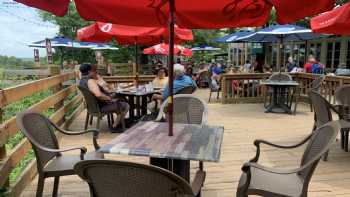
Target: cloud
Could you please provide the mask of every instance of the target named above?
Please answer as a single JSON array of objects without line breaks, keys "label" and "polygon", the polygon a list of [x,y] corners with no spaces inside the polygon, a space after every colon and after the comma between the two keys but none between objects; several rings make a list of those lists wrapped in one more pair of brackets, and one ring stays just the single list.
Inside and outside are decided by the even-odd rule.
[{"label": "cloud", "polygon": [[[53,24],[41,21],[36,10],[25,6],[20,4],[9,4],[10,0],[0,0],[0,55],[3,55],[29,58],[33,57],[33,49],[28,47],[27,44],[31,42],[40,40],[44,39],[48,37],[52,37],[56,35],[58,31],[58,27],[54,26]],[[45,54],[43,49],[42,51],[41,49],[40,54]]]}]

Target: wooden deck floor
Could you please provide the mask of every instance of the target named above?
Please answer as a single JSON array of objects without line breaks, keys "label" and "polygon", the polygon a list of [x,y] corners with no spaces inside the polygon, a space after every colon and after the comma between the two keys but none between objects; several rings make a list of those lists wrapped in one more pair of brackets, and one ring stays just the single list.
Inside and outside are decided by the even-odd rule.
[{"label": "wooden deck floor", "polygon": [[[207,172],[207,178],[203,190],[203,197],[231,197],[235,196],[236,186],[241,173],[240,169],[243,163],[254,156],[255,150],[253,143],[254,139],[259,138],[267,139],[270,141],[282,144],[289,144],[297,142],[309,133],[313,123],[313,116],[307,105],[300,105],[298,112],[296,116],[276,114],[265,114],[262,104],[237,104],[223,105],[219,103],[209,104],[209,124],[219,125],[223,125],[225,128],[224,140],[222,148],[221,161],[218,163],[206,163],[205,168]],[[309,196],[315,197],[324,196],[350,196],[350,153],[346,153],[340,150],[338,141],[331,150],[328,163],[321,161],[312,179],[309,191]],[[283,168],[297,167],[303,149],[298,149],[293,151],[283,152],[272,148],[264,147],[261,157],[262,164]],[[62,177],[59,192],[60,196],[89,196],[87,185],[76,176]],[[87,135],[78,137],[64,137],[61,142],[62,146],[85,145],[91,149],[92,145],[91,136]],[[147,158],[137,157],[113,156],[108,158],[147,163]],[[21,196],[35,196],[36,184],[36,178],[26,189]],[[84,119],[84,112],[70,129],[78,129],[83,127]],[[100,141],[101,145],[117,135],[103,132]],[[48,179],[45,186],[45,196],[50,196],[52,189],[53,180]],[[207,99],[208,92],[205,90],[200,90],[195,93],[201,97]],[[194,172],[197,167],[197,163],[193,163],[192,167]],[[104,131],[107,125],[103,125]]]}]

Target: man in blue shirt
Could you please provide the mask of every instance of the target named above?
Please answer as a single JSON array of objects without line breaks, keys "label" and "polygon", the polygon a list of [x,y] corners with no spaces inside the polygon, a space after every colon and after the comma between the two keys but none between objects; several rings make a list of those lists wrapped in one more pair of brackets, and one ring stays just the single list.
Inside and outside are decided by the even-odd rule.
[{"label": "man in blue shirt", "polygon": [[[191,86],[196,87],[196,85],[195,83],[189,76],[185,75],[185,69],[183,65],[179,64],[175,64],[174,67],[174,75],[173,90],[174,94],[175,94],[184,88]],[[154,95],[153,98],[155,100],[162,100],[162,101],[168,98],[169,94],[169,89],[168,85],[166,85],[162,93],[162,95]]]}]

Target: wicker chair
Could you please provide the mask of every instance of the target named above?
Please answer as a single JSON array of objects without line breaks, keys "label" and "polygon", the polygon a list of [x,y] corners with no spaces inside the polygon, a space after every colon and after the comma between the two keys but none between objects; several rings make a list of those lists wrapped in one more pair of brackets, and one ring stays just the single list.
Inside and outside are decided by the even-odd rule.
[{"label": "wicker chair", "polygon": [[178,94],[191,94],[195,92],[196,88],[197,87],[192,86],[188,86],[180,90],[176,93],[175,92],[176,96]]},{"label": "wicker chair", "polygon": [[209,71],[203,71],[205,72],[201,72],[199,75],[198,82],[199,87],[202,88],[206,88],[210,86],[210,75]]},{"label": "wicker chair", "polygon": [[[17,115],[16,119],[18,127],[31,143],[36,157],[38,174],[38,182],[36,196],[41,197],[43,194],[45,179],[49,177],[54,177],[54,187],[52,196],[57,196],[60,176],[74,175],[75,173],[73,166],[79,161],[86,159],[99,159],[103,158],[103,154],[95,152],[86,154],[87,150],[84,146],[70,148],[60,149],[55,134],[55,130],[67,135],[79,135],[87,133],[93,133],[93,143],[96,150],[100,148],[97,143],[98,134],[98,130],[89,130],[78,132],[65,131],[54,124],[44,116],[38,113],[32,112],[25,112]],[[60,153],[73,151],[80,150],[80,155],[63,155]]]},{"label": "wicker chair", "polygon": [[128,162],[105,160],[98,160],[94,161],[83,161],[76,164],[74,168],[79,176],[88,183],[92,197],[110,197],[114,196],[123,197],[193,197],[199,192],[198,188],[190,186],[185,180],[173,173],[167,170],[153,166]]},{"label": "wicker chair", "polygon": [[[144,121],[145,120],[155,120],[155,117],[156,119],[158,112],[159,114],[158,105],[158,101],[153,100],[153,101],[150,102],[155,102],[154,107],[151,111],[151,115],[147,115],[141,119]],[[186,87],[180,90],[176,93],[175,94],[175,95],[180,94],[191,94],[196,91],[196,87],[192,86],[187,86],[189,87]]]},{"label": "wicker chair", "polygon": [[[173,115],[174,121],[174,123],[195,124],[203,125],[207,123],[207,117],[208,111],[207,106],[204,101],[192,95],[184,94],[179,94],[174,96],[174,106],[173,104],[174,111]],[[162,103],[156,121],[160,121],[165,118],[167,105],[168,105],[168,100],[167,100]]]},{"label": "wicker chair", "polygon": [[219,85],[218,83],[219,87],[214,87],[212,84],[212,80],[213,80],[215,79],[210,79],[209,86],[210,91],[209,96],[208,103],[210,103],[211,99],[213,93],[217,93],[217,100],[219,99],[221,90],[221,86],[220,82]]},{"label": "wicker chair", "polygon": [[[103,116],[107,115],[108,123],[108,125],[110,128],[114,121],[113,114],[114,113],[103,113],[101,110],[99,104],[98,106],[98,101],[96,97],[87,89],[83,87],[78,86],[78,88],[83,95],[86,105],[87,110],[85,124],[84,129],[86,130],[88,126],[89,121],[90,119],[90,126],[92,123],[94,115],[96,117],[97,117],[96,129],[100,129],[100,121],[103,117]],[[124,123],[122,123],[123,125],[124,128]]]},{"label": "wicker chair", "polygon": [[[273,81],[292,81],[292,77],[289,74],[285,73],[275,73],[271,75],[268,80]],[[265,89],[264,96],[264,107],[267,107],[267,101],[268,99],[270,104],[271,102],[272,97],[273,93],[273,90],[270,88],[263,88]],[[295,110],[293,111],[296,111],[296,107]]]},{"label": "wicker chair", "polygon": [[[315,91],[311,91],[310,93],[309,91],[309,97],[313,107],[314,113],[314,123],[313,130],[315,130],[333,120],[332,113],[332,109],[335,113],[339,114],[338,110],[333,107],[322,95]],[[328,157],[328,153],[327,151],[324,157],[324,161],[326,161]],[[345,136],[342,134],[341,142],[344,144],[344,140],[343,136]]]},{"label": "wicker chair", "polygon": [[[202,100],[192,95],[186,95],[180,94],[174,96],[174,101],[173,110],[174,108],[173,119],[174,123],[192,124],[203,125],[207,124],[208,109],[206,103]],[[160,108],[160,111],[156,120],[157,121],[161,121],[165,119],[167,109],[168,101],[165,101]],[[199,161],[199,172],[203,172],[204,176],[205,176],[203,161]]]},{"label": "wicker chair", "polygon": [[[320,93],[322,85],[325,79],[325,75],[321,75],[323,76],[318,77],[311,82],[313,83],[311,83],[308,91],[311,92],[309,91],[314,91]],[[313,101],[309,100],[310,106],[310,111],[313,112],[312,102]]]},{"label": "wicker chair", "polygon": [[[338,112],[339,110],[338,116],[339,114],[339,119],[343,120],[350,121],[350,85],[344,85],[346,86],[342,86],[335,91],[335,99],[337,103],[339,105]],[[341,131],[341,144],[343,149],[345,149],[345,151],[348,151],[349,133],[350,130],[347,128],[343,128]]]},{"label": "wicker chair", "polygon": [[[321,157],[327,152],[334,142],[340,129],[338,122],[336,121],[327,124],[317,129],[301,142],[295,145],[291,145],[287,146],[283,145],[278,145],[262,140],[257,140],[253,143],[257,148],[256,156],[247,163],[243,165],[242,169],[243,173],[240,179],[237,191],[237,197],[246,197],[249,195],[255,195],[275,197],[307,197],[309,183],[315,169]],[[282,149],[293,149],[301,146],[307,143],[307,145],[302,158],[301,163],[299,168],[290,170],[285,170],[266,167],[258,164],[260,153],[260,145],[263,144]]]}]

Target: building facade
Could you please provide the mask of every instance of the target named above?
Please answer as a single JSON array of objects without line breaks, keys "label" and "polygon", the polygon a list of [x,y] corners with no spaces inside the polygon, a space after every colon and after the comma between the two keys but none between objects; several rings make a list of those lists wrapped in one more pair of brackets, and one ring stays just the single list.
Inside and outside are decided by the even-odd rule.
[{"label": "building facade", "polygon": [[273,68],[278,69],[280,65],[284,65],[288,59],[288,57],[293,57],[294,61],[301,67],[302,67],[310,54],[314,55],[316,59],[326,66],[327,70],[333,71],[341,65],[345,65],[350,69],[350,37],[335,37],[336,36],[303,42],[294,42],[286,43],[282,46],[279,44],[274,44],[270,43],[266,44],[248,43],[232,43],[229,47],[229,60],[234,66],[243,65],[246,60],[254,61],[257,55],[262,54],[266,65],[269,65]]}]

